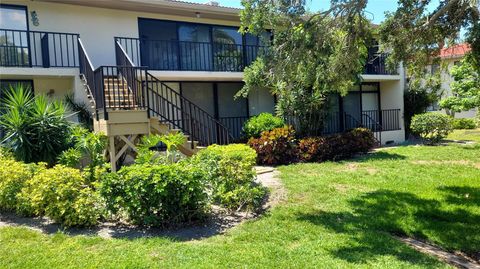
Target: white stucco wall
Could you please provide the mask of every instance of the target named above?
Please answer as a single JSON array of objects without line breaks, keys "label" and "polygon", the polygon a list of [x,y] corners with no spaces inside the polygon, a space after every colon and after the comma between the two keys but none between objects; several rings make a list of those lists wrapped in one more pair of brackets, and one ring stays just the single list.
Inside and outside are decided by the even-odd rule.
[{"label": "white stucco wall", "polygon": [[1,3],[21,5],[28,7],[29,16],[32,11],[36,11],[39,22],[39,26],[33,25],[30,16],[29,19],[29,26],[31,31],[44,31],[74,33],[79,33],[95,68],[101,65],[111,65],[115,64],[114,36],[127,37],[138,37],[138,17],[148,18],[183,21],[227,25],[238,25],[240,22],[218,20],[201,18],[197,18],[192,10],[192,17],[184,17],[161,14],[147,13],[89,7],[74,5],[28,1],[22,1],[2,0]]},{"label": "white stucco wall", "polygon": [[400,109],[399,118],[400,130],[392,131],[387,131],[382,133],[382,144],[393,141],[393,143],[397,144],[405,141],[404,111],[404,103],[403,99],[404,85],[404,79],[394,81],[384,81],[380,82],[380,104],[382,110],[391,109]]}]

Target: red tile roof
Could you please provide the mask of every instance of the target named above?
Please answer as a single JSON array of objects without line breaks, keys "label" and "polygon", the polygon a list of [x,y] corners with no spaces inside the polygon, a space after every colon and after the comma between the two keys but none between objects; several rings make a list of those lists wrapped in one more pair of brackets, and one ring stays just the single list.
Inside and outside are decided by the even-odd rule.
[{"label": "red tile roof", "polygon": [[466,53],[470,51],[471,49],[469,45],[465,43],[461,43],[463,44],[460,44],[441,49],[440,53],[440,57],[443,58],[452,58],[463,57]]}]

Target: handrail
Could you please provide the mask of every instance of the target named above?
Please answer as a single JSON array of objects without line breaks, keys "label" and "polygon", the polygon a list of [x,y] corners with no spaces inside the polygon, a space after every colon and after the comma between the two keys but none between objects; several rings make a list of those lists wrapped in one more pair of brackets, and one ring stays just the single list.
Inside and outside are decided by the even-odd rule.
[{"label": "handrail", "polygon": [[91,61],[82,42],[80,38],[78,38],[79,59],[79,63],[80,75],[84,75],[83,76],[86,82],[86,89],[91,97],[90,99],[93,103],[96,118],[99,119],[98,111],[97,98],[97,92],[95,86],[96,86],[95,81],[95,70]]},{"label": "handrail", "polygon": [[137,68],[143,70],[140,76],[125,75],[124,76],[130,89],[141,87],[142,97],[136,101],[147,109],[149,117],[152,114],[161,118],[163,122],[166,122],[173,127],[180,129],[187,134],[191,136],[192,141],[198,141],[200,145],[207,146],[213,143],[226,144],[233,138],[226,127],[223,125],[211,115],[164,83],[152,75],[143,67],[136,67],[120,43],[116,39],[115,43],[117,64],[126,68],[133,69]]}]

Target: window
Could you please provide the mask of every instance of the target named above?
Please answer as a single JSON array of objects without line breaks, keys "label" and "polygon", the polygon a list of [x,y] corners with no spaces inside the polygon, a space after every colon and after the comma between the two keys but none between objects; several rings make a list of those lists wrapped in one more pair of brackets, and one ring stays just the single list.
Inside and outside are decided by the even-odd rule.
[{"label": "window", "polygon": [[29,53],[27,15],[26,7],[21,6],[5,5],[0,5],[0,30],[0,42],[0,66],[29,66]]},{"label": "window", "polygon": [[4,5],[0,5],[0,28],[5,29],[17,30],[21,30],[26,31],[27,29],[27,18],[26,7],[22,6]]}]

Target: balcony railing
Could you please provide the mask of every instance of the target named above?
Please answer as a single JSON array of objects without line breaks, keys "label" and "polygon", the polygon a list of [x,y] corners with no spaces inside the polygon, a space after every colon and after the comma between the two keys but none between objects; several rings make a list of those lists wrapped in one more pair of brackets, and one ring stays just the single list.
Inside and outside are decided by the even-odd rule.
[{"label": "balcony railing", "polygon": [[78,34],[68,33],[29,31],[5,29],[0,29],[0,66],[5,67],[42,67],[46,68],[53,67],[66,67],[70,68],[79,67]]},{"label": "balcony railing", "polygon": [[377,75],[394,75],[398,74],[396,70],[394,71],[388,69],[386,65],[386,60],[388,56],[388,54],[382,53],[373,53],[368,56],[367,62],[364,69],[364,74]]},{"label": "balcony railing", "polygon": [[134,38],[116,37],[115,40],[120,43],[135,65],[140,66],[147,66],[150,70],[193,71],[209,71],[232,72],[241,72],[256,59],[258,55],[265,52],[267,47],[263,46],[243,45],[218,43],[204,42],[192,42],[172,40],[154,40]]}]

